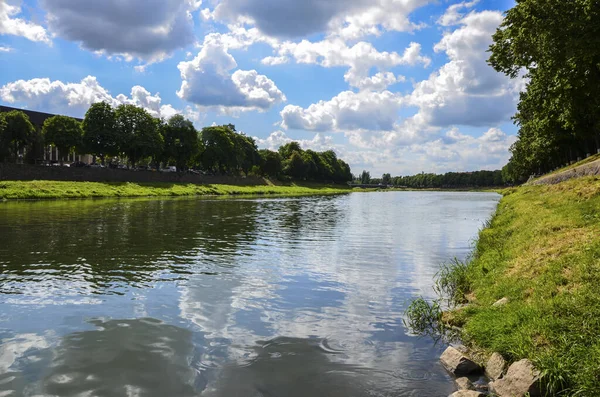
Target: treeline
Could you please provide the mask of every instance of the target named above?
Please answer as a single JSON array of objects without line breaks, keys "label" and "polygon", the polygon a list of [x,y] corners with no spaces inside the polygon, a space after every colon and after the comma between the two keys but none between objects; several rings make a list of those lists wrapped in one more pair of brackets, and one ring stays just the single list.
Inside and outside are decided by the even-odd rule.
[{"label": "treeline", "polygon": [[503,171],[505,179],[515,183],[525,181],[532,174],[542,174],[560,166],[600,151],[600,7],[597,0],[521,0],[507,12],[504,21],[493,37],[489,62],[496,70],[514,78],[525,76],[528,81],[526,89],[521,95],[514,121],[519,126],[518,141],[511,147],[512,157]]},{"label": "treeline", "polygon": [[288,143],[276,151],[258,149],[255,140],[236,130],[234,125],[210,126],[197,131],[192,122],[177,114],[167,120],[155,118],[142,108],[127,104],[114,108],[106,102],[92,104],[82,122],[70,117],[57,115],[46,119],[40,133],[36,130],[25,113],[18,111],[0,113],[0,161],[21,160],[31,164],[44,157],[45,146],[51,145],[57,148],[61,161],[65,161],[70,153],[95,155],[103,164],[107,161],[134,166],[144,165],[158,169],[162,167],[175,166],[179,172],[191,169],[202,170],[210,173],[227,175],[252,174],[282,179],[307,180],[325,182],[349,182],[352,177],[349,166],[332,151],[318,152],[303,150],[297,142]]},{"label": "treeline", "polygon": [[422,173],[410,176],[402,176],[392,177],[389,173],[383,174],[382,178],[371,178],[369,171],[363,171],[362,174],[355,178],[355,183],[364,184],[378,184],[397,187],[420,188],[462,188],[485,187],[496,187],[505,185],[502,175],[502,171],[499,170],[495,171],[455,172],[442,174]]}]

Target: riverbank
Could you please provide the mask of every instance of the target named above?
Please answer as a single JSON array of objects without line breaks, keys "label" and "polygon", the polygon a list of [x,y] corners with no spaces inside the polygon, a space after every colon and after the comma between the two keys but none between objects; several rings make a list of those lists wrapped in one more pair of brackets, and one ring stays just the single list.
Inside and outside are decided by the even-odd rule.
[{"label": "riverbank", "polygon": [[[451,266],[449,271],[440,273],[436,284],[454,292],[454,303],[467,303],[452,311],[444,314],[444,320],[461,329],[460,336],[465,344],[487,356],[496,351],[510,362],[526,359],[531,360],[540,372],[542,385],[552,394],[600,396],[600,274],[600,177],[593,176],[568,180],[554,185],[528,186],[506,190],[494,217],[480,234],[472,259],[468,264]],[[502,298],[504,304],[493,305]]]},{"label": "riverbank", "polygon": [[221,184],[210,184],[204,185],[180,183],[168,183],[164,182],[154,183],[108,182],[76,182],[54,181],[2,181],[0,185],[0,200],[62,199],[114,197],[202,196],[249,195],[282,195],[293,196],[316,195],[325,195],[349,193],[353,190],[344,185],[333,185],[302,183],[297,183],[282,185],[271,184],[244,186]]}]

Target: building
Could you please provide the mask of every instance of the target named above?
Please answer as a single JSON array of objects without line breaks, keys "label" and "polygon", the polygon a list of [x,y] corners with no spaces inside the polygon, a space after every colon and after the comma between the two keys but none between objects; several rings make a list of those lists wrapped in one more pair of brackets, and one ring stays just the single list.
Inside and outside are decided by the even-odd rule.
[{"label": "building", "polygon": [[[56,115],[52,114],[4,106],[0,105],[0,113],[16,110],[25,113],[38,132],[42,132],[42,127],[46,119],[47,119]],[[49,145],[44,150],[44,156],[42,160],[47,163],[55,163],[60,162],[57,148]],[[71,152],[67,158],[67,163],[73,163],[71,162],[81,161],[88,164],[93,162],[93,156],[88,154],[83,155],[72,153]],[[84,120],[76,118],[75,119],[81,122]]]}]

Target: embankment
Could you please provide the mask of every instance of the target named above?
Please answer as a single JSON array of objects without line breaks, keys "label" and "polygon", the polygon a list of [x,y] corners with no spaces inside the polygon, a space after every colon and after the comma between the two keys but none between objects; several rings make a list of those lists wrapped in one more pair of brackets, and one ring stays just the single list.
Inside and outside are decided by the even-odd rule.
[{"label": "embankment", "polygon": [[[527,186],[506,190],[494,217],[480,234],[472,259],[456,280],[466,304],[446,315],[454,326],[462,327],[461,336],[465,344],[487,356],[496,351],[511,362],[526,358],[531,360],[541,373],[542,383],[551,395],[600,396],[600,176],[589,176],[548,185]],[[508,304],[493,306],[501,298],[507,298]]]}]

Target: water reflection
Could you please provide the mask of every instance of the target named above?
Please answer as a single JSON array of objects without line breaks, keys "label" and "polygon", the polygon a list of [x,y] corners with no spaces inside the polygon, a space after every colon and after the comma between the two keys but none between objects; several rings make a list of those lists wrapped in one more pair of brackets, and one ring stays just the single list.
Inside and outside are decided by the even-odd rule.
[{"label": "water reflection", "polygon": [[441,262],[454,256],[465,257],[478,230],[497,205],[496,194],[428,193],[369,193],[335,197],[290,199],[216,200],[122,200],[0,204],[0,305],[0,373],[0,390],[16,390],[18,395],[103,395],[320,396],[376,396],[447,395],[453,390],[452,382],[436,360],[442,347],[406,333],[401,316],[412,296],[432,296],[431,280]]}]

